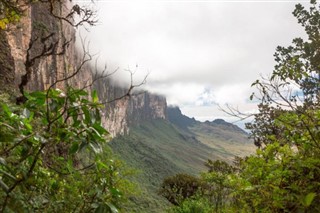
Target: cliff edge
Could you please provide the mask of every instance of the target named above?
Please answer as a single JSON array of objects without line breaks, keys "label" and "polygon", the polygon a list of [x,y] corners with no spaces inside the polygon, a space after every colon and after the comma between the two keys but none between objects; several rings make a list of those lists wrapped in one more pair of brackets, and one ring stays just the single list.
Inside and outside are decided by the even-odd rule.
[{"label": "cliff edge", "polygon": [[[75,42],[76,40],[76,28],[69,23],[62,19],[56,18],[59,17],[67,17],[70,12],[74,7],[68,0],[57,2],[53,10],[48,4],[41,2],[33,2],[30,7],[24,8],[24,14],[18,23],[10,25],[6,31],[0,31],[0,65],[2,69],[0,71],[0,82],[3,88],[9,89],[17,92],[22,76],[26,75],[27,69],[26,63],[29,53],[29,57],[37,56],[42,51],[46,44],[42,41],[57,45],[57,52],[61,51],[65,43],[68,43],[64,54],[50,54],[46,56],[38,58],[31,67],[31,72],[28,77],[28,81],[25,87],[26,91],[47,90],[52,83],[73,73],[78,69],[82,70],[69,80],[57,83],[55,87],[63,90],[68,86],[72,86],[78,88],[86,88],[89,92],[94,89],[98,90],[100,100],[106,104],[102,112],[103,116],[103,123],[106,129],[114,136],[118,134],[127,134],[131,125],[138,124],[144,120],[159,118],[166,119],[166,98],[143,91],[129,97],[128,96],[116,101],[112,101],[126,94],[126,90],[115,84],[109,79],[102,79],[95,81],[93,85],[89,86],[95,77],[93,70],[88,63],[81,65],[84,60],[82,50],[77,50]],[[52,11],[58,17],[51,16]]]}]

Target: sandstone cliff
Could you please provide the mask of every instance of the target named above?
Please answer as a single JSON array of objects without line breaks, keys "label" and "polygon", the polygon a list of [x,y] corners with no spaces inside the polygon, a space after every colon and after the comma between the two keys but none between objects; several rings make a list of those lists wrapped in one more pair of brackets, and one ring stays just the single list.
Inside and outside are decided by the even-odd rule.
[{"label": "sandstone cliff", "polygon": [[[104,117],[103,122],[111,134],[114,135],[118,133],[123,134],[128,133],[130,126],[137,125],[144,121],[146,121],[159,118],[163,119],[167,119],[167,105],[166,100],[164,97],[157,95],[144,91],[139,91],[129,96],[126,96],[128,90],[120,87],[116,85],[109,79],[103,79],[95,82],[94,88],[98,91],[99,97],[102,102],[110,102],[105,105],[103,112]],[[112,101],[114,100],[125,95],[121,100]]]},{"label": "sandstone cliff", "polygon": [[[37,59],[32,67],[32,71],[27,84],[25,88],[30,91],[47,89],[52,83],[69,75],[78,69],[83,59],[81,54],[76,49],[75,41],[76,39],[74,27],[63,20],[51,16],[49,6],[43,3],[35,2],[29,7],[24,8],[26,13],[22,18],[19,23],[11,26],[5,31],[0,31],[0,78],[1,88],[12,88],[18,91],[18,86],[21,82],[21,78],[26,72],[26,67],[25,65],[28,48],[31,57],[41,53],[43,46],[42,39],[53,32],[53,35],[49,38],[51,43],[57,43],[58,47],[57,52],[62,50],[64,43],[69,42],[66,51],[63,55],[55,54]],[[165,98],[146,92],[140,92],[134,95],[126,97],[120,100],[111,101],[126,94],[126,90],[112,83],[111,79],[102,79],[94,83],[93,87],[88,87],[88,91],[94,88],[98,91],[101,101],[106,102],[103,112],[103,121],[104,125],[112,135],[127,133],[131,125],[138,124],[144,120],[160,118],[166,119],[166,102]],[[92,71],[89,65],[85,65],[77,75],[67,81],[61,82],[55,86],[62,89],[69,85],[79,88],[85,87],[87,83],[92,82],[93,76]],[[60,16],[66,16],[72,7],[70,1],[66,1],[62,4],[56,3],[54,13]],[[31,40],[34,43],[30,49]]]}]

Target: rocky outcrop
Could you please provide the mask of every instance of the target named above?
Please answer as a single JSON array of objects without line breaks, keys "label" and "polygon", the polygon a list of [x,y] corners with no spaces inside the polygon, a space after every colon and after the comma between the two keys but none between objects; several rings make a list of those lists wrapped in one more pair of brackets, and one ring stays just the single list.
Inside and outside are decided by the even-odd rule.
[{"label": "rocky outcrop", "polygon": [[[109,79],[105,79],[95,82],[94,88],[98,91],[99,97],[102,102],[107,102],[103,111],[103,121],[104,125],[112,135],[121,134],[125,134],[129,132],[130,127],[135,125],[139,125],[141,122],[159,118],[163,119],[167,119],[167,105],[166,100],[164,97],[157,95],[144,91],[137,92],[129,96],[126,96],[128,90],[120,87],[116,85]],[[118,100],[119,97],[124,97],[122,98]]]},{"label": "rocky outcrop", "polygon": [[181,109],[180,111],[179,107],[169,106],[167,109],[168,119],[170,122],[183,129],[187,131],[189,131],[189,127],[190,127],[197,123],[198,121],[197,122],[194,118],[190,118],[182,114]]},{"label": "rocky outcrop", "polygon": [[14,70],[14,58],[12,57],[10,47],[8,43],[6,35],[4,31],[0,31],[0,68],[1,66],[0,73],[0,85],[14,85],[14,74],[13,76]]},{"label": "rocky outcrop", "polygon": [[[77,57],[74,46],[75,36],[75,31],[70,25],[49,15],[50,13],[48,4],[36,2],[29,7],[24,8],[24,14],[18,24],[10,25],[8,30],[6,32],[6,40],[9,46],[13,60],[14,73],[12,73],[14,80],[14,86],[18,86],[21,81],[21,76],[25,74],[26,70],[25,64],[27,55],[27,51],[29,48],[30,58],[32,58],[41,53],[43,46],[42,39],[52,33],[53,34],[50,38],[50,43],[57,43],[59,47],[56,52],[61,52],[62,45],[67,41],[71,41],[70,46],[66,51],[64,55],[53,54],[39,58],[32,67],[32,71],[26,86],[27,90],[39,90],[47,89],[52,83],[58,79],[61,79],[69,73],[71,73],[75,67],[71,65],[76,65]],[[66,3],[64,6],[58,4],[54,12],[59,15],[67,14],[67,12],[71,6]],[[56,85],[60,88],[63,88],[67,82]],[[86,74],[91,77],[91,74],[87,72],[81,72]]]},{"label": "rocky outcrop", "polygon": [[[58,47],[56,52],[61,52],[64,43],[68,42],[68,47],[63,55],[57,54],[53,54],[37,59],[32,67],[32,71],[25,89],[30,91],[47,89],[54,82],[69,76],[78,69],[82,61],[81,54],[76,50],[75,43],[75,29],[69,24],[62,19],[58,19],[50,15],[50,9],[48,4],[41,2],[35,2],[29,7],[25,8],[25,14],[18,24],[10,26],[9,30],[0,32],[0,64],[1,68],[0,75],[0,80],[1,84],[15,88],[17,90],[21,81],[21,77],[26,73],[26,67],[25,65],[28,49],[31,57],[38,55],[43,49],[44,45],[43,41],[46,36],[52,34],[47,45],[57,43]],[[115,84],[109,79],[102,79],[94,83],[93,87],[86,88],[89,90],[93,88],[97,90],[101,101],[106,103],[105,107],[102,111],[103,117],[103,123],[112,135],[127,133],[132,125],[138,124],[144,120],[159,118],[166,119],[166,101],[164,97],[159,96],[145,92],[141,92],[116,101],[112,101],[125,95],[127,90],[120,87]],[[79,88],[83,88],[94,79],[89,65],[82,67],[81,71],[75,76],[67,81],[63,81],[55,86],[63,90],[68,85]],[[54,13],[60,16],[66,16],[69,12],[72,6],[70,2],[66,0],[63,4],[58,5],[60,1],[56,2]]]},{"label": "rocky outcrop", "polygon": [[5,80],[6,87],[13,87],[19,84],[20,77],[25,70],[24,63],[26,56],[26,50],[28,49],[28,45],[31,38],[31,7],[27,7],[23,9],[25,15],[21,17],[20,21],[15,25],[10,25],[8,30],[0,32],[1,40],[1,44],[2,50],[0,54],[1,61],[5,64],[7,69],[3,70],[3,64],[1,64],[1,68],[2,72],[7,72],[2,74],[6,76],[5,78],[11,80]]}]

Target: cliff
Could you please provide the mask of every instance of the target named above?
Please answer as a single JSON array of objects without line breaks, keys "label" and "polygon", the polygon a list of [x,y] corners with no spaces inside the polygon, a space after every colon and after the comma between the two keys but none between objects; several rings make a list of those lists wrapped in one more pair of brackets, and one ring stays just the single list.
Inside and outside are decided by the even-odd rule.
[{"label": "cliff", "polygon": [[[140,124],[145,121],[159,118],[163,119],[167,119],[167,105],[166,100],[164,97],[144,91],[139,91],[129,96],[126,96],[128,89],[123,88],[114,84],[111,79],[103,79],[95,82],[94,87],[97,91],[99,95],[99,99],[103,102],[107,102],[103,111],[103,121],[104,125],[112,135],[120,134],[124,134],[128,133],[130,127]],[[124,97],[119,100],[113,101],[120,97]]]},{"label": "cliff", "polygon": [[[21,82],[21,77],[26,74],[27,70],[26,62],[29,56],[31,58],[41,54],[44,48],[48,48],[52,44],[57,46],[54,53],[46,56],[37,58],[31,67],[31,71],[25,89],[30,91],[47,89],[53,82],[71,75],[78,70],[80,70],[75,76],[65,81],[59,82],[55,87],[63,89],[68,85],[78,88],[85,88],[88,90],[97,89],[101,101],[106,103],[102,111],[103,117],[103,123],[112,135],[127,133],[131,125],[138,124],[144,120],[159,118],[166,119],[166,102],[165,98],[146,92],[142,92],[114,101],[113,100],[126,94],[127,90],[115,84],[109,79],[101,79],[97,81],[91,86],[89,86],[93,81],[94,76],[92,70],[88,64],[82,65],[80,64],[91,56],[87,55],[83,58],[83,50],[76,50],[76,31],[74,27],[64,20],[57,17],[67,17],[74,8],[69,1],[65,1],[61,4],[57,1],[52,9],[48,3],[38,2],[34,2],[30,6],[23,8],[24,14],[18,24],[10,25],[6,31],[0,30],[0,81],[2,90],[5,88],[11,91],[18,91],[18,87]],[[54,11],[55,17],[51,16]]]}]

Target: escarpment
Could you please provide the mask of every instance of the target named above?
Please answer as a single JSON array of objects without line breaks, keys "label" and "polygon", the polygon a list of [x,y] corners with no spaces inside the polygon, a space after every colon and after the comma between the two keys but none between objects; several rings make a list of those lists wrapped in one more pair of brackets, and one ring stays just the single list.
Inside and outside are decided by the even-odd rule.
[{"label": "escarpment", "polygon": [[[157,118],[166,119],[166,110],[167,106],[165,98],[145,91],[139,93],[131,96],[127,96],[115,101],[111,101],[123,96],[127,92],[125,88],[115,84],[109,79],[101,79],[94,81],[95,75],[89,63],[82,63],[90,58],[90,54],[85,51],[77,49],[76,40],[81,38],[76,37],[76,29],[66,21],[56,17],[67,17],[74,8],[70,1],[65,1],[61,2],[57,1],[54,6],[39,2],[35,2],[23,9],[24,13],[18,23],[12,24],[4,31],[0,31],[0,82],[3,88],[10,88],[18,92],[19,84],[21,87],[21,79],[26,74],[29,65],[30,71],[27,77],[27,82],[23,87],[26,91],[45,90],[52,85],[63,90],[67,86],[72,86],[78,88],[86,88],[90,93],[90,90],[96,89],[102,102],[106,103],[102,111],[104,127],[113,135],[128,133],[130,126],[138,124],[143,121]],[[31,65],[27,63],[36,57]],[[51,45],[55,45],[54,49],[50,49]],[[67,79],[61,82],[60,79]]]}]

